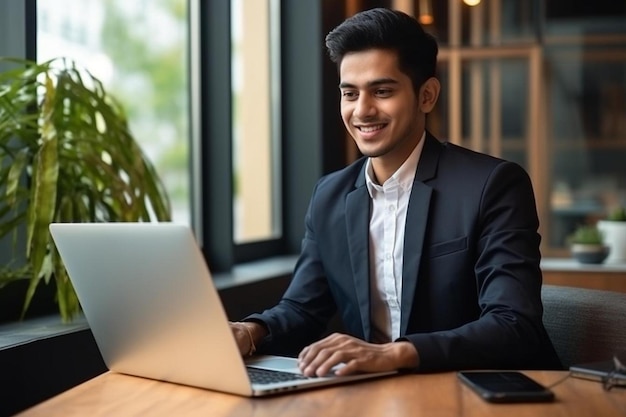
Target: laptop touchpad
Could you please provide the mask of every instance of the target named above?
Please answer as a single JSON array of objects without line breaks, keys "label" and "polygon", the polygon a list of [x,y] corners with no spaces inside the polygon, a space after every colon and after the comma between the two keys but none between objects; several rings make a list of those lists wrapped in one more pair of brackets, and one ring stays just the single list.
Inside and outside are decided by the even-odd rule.
[{"label": "laptop touchpad", "polygon": [[257,358],[253,358],[246,360],[246,365],[258,368],[276,370],[286,371],[300,373],[299,369],[297,365],[297,359],[294,358],[284,357],[262,356]]}]

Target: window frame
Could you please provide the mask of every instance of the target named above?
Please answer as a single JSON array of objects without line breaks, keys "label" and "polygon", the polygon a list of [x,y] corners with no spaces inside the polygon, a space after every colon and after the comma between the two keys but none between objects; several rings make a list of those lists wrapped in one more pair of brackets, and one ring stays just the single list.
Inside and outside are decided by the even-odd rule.
[{"label": "window frame", "polygon": [[[314,2],[299,4],[287,1],[280,2],[281,33],[280,46],[281,55],[280,64],[281,79],[280,96],[282,107],[279,117],[282,175],[280,179],[282,237],[251,243],[235,244],[233,237],[231,130],[230,104],[231,100],[230,76],[230,0],[213,1],[189,0],[190,84],[190,117],[191,139],[190,150],[191,222],[211,271],[220,272],[229,271],[237,264],[278,256],[298,254],[304,232],[304,218],[312,189],[321,175],[346,165],[341,138],[345,137],[337,111],[325,115],[322,109],[339,102],[336,97],[336,67],[326,58],[323,43],[323,33],[343,18],[341,5]],[[37,21],[37,0],[25,0],[24,32],[26,37],[24,58],[36,59]]]},{"label": "window frame", "polygon": [[279,187],[282,214],[279,227],[282,232],[280,237],[256,242],[235,244],[233,235],[232,178],[231,56],[230,43],[231,30],[230,0],[199,2],[199,36],[200,76],[201,164],[200,172],[202,211],[201,222],[202,244],[205,257],[212,271],[227,271],[237,264],[273,257],[298,253],[304,231],[304,217],[312,188],[322,172],[322,149],[319,145],[323,136],[323,113],[318,103],[322,102],[321,60],[324,56],[321,30],[316,23],[322,20],[322,6],[316,3],[296,5],[288,1],[280,1],[280,72],[281,76],[280,93],[281,110],[275,122],[280,133],[280,163],[282,170]]}]

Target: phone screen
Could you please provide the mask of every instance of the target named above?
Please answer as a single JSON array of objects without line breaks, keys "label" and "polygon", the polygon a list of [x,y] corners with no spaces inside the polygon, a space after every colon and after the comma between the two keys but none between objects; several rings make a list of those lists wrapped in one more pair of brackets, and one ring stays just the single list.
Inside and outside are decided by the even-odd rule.
[{"label": "phone screen", "polygon": [[548,389],[524,374],[516,371],[463,371],[458,373],[459,379],[471,388],[484,399],[491,402],[539,402],[552,401],[555,395]]}]

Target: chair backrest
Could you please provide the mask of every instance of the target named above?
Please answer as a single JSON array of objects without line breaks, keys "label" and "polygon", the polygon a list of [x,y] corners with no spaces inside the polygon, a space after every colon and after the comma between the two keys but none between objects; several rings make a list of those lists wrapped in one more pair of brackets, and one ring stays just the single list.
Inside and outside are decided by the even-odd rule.
[{"label": "chair backrest", "polygon": [[567,368],[571,365],[597,361],[610,360],[617,351],[626,351],[626,294],[612,291],[596,290],[562,286],[544,285],[542,289],[542,297],[544,308],[543,322],[563,366]]}]

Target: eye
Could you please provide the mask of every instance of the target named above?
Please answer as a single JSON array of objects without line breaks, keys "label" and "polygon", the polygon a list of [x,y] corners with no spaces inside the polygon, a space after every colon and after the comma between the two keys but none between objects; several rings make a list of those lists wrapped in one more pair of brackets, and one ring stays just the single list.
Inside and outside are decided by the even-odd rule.
[{"label": "eye", "polygon": [[348,101],[352,101],[357,99],[358,98],[358,94],[356,91],[350,90],[343,90],[341,93],[342,99]]},{"label": "eye", "polygon": [[391,89],[387,88],[380,88],[375,91],[376,96],[379,97],[385,98],[391,96],[393,91]]}]

